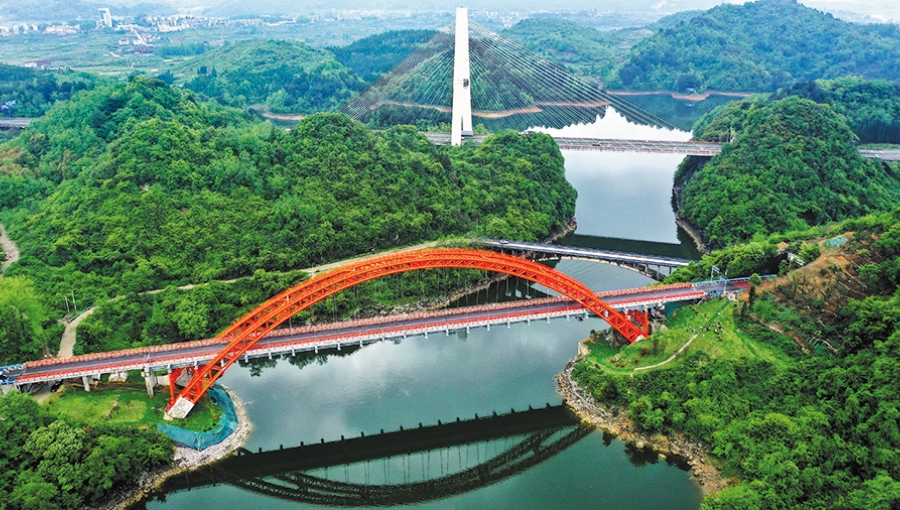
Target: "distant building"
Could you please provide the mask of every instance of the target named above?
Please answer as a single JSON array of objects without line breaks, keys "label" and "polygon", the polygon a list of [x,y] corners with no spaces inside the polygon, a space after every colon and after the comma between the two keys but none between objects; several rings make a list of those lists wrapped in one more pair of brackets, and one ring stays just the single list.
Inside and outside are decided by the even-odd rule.
[{"label": "distant building", "polygon": [[49,60],[35,60],[37,61],[28,62],[22,65],[27,68],[46,69],[50,69],[53,63]]},{"label": "distant building", "polygon": [[69,35],[76,35],[79,31],[79,27],[75,26],[71,26],[67,24],[60,25],[50,26],[45,29],[43,33],[47,35],[58,35],[62,36]]},{"label": "distant building", "polygon": [[112,28],[113,25],[110,10],[109,8],[100,8],[98,9],[102,14],[101,20],[98,20],[97,25],[98,28],[105,27]]}]

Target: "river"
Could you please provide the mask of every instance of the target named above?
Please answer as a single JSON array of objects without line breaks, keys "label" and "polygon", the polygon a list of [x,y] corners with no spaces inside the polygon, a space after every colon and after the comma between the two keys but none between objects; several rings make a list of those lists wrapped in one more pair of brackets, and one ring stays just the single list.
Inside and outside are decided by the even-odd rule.
[{"label": "river", "polygon": [[[254,428],[244,447],[253,452],[274,450],[386,432],[469,419],[560,404],[553,377],[559,373],[591,330],[605,327],[600,320],[560,320],[474,330],[446,336],[441,334],[376,344],[300,368],[283,359],[254,377],[249,369],[233,367],[221,380],[243,399]],[[700,488],[682,468],[626,447],[624,443],[595,431],[537,464],[504,478],[446,498],[415,503],[416,508],[522,508],[698,509],[702,498]],[[696,256],[689,241],[676,227],[670,204],[672,175],[681,157],[671,155],[587,152],[565,152],[567,177],[578,190],[577,231],[561,242],[618,249],[638,249],[670,255]],[[306,474],[352,487],[363,483],[401,486],[473,468],[487,458],[501,456],[525,437],[521,435],[433,451],[316,469]],[[328,499],[321,505],[276,498],[226,484],[168,492],[146,503],[148,509],[191,508],[321,508],[336,504]],[[555,266],[601,291],[649,284],[649,278],[622,268],[579,261],[563,261]],[[609,114],[595,125],[566,128],[587,136],[604,136],[609,129],[622,138],[660,138],[661,131],[622,122],[618,115]],[[669,132],[663,136],[687,139],[687,132]],[[399,497],[400,506],[412,506],[409,498]]]}]

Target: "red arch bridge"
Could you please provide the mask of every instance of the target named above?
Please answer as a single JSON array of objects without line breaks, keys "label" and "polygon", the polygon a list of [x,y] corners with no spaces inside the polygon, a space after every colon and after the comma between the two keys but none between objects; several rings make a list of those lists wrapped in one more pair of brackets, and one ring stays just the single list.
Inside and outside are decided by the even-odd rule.
[{"label": "red arch bridge", "polygon": [[[646,307],[670,302],[697,299],[713,294],[746,288],[746,281],[734,280],[640,288],[598,294],[573,278],[542,264],[515,256],[483,250],[463,249],[429,249],[397,253],[358,261],[311,278],[271,298],[241,318],[214,339],[178,344],[31,362],[15,367],[8,382],[20,386],[72,377],[83,377],[88,390],[89,381],[100,374],[142,369],[151,393],[156,380],[155,371],[169,371],[169,384],[173,398],[168,411],[172,417],[184,417],[210,386],[238,359],[285,354],[369,343],[385,339],[486,326],[556,317],[580,318],[593,314],[604,320],[631,343],[649,334]],[[277,328],[295,314],[336,293],[364,282],[397,273],[434,268],[480,269],[514,276],[540,284],[566,297],[539,299],[459,309],[444,310],[298,328]],[[175,397],[175,381],[180,376],[183,390]]]}]

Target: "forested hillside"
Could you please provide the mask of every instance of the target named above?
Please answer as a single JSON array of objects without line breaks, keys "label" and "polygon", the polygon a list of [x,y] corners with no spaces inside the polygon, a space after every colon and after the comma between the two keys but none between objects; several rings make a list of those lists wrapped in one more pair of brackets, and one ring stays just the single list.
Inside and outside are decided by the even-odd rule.
[{"label": "forested hillside", "polygon": [[[11,110],[12,116],[23,117],[37,117],[44,114],[56,101],[67,100],[76,92],[94,87],[106,81],[102,77],[86,73],[41,71],[23,67],[0,64],[0,103],[4,102],[15,101],[16,105]],[[9,112],[0,110],[0,116],[6,116]]]},{"label": "forested hillside", "polygon": [[333,110],[366,85],[358,76],[336,60],[329,51],[313,48],[297,41],[245,40],[217,48],[176,67],[171,71],[186,89],[201,93],[226,105],[238,107],[261,105],[273,113],[310,113]]},{"label": "forested hillside", "polygon": [[[631,418],[642,430],[685,433],[705,446],[724,475],[737,483],[705,501],[703,508],[711,510],[762,509],[893,509],[900,503],[900,388],[896,375],[900,370],[900,301],[897,297],[900,247],[900,209],[888,213],[851,220],[830,227],[825,239],[809,239],[818,232],[794,233],[795,241],[804,237],[817,248],[808,265],[775,280],[754,283],[754,289],[733,309],[734,317],[700,315],[695,308],[684,308],[677,313],[697,316],[697,320],[717,324],[733,323],[736,329],[719,332],[718,345],[728,334],[743,337],[739,342],[750,345],[750,356],[716,356],[692,347],[680,361],[660,370],[621,375],[587,362],[579,364],[574,375],[600,402],[627,410]],[[767,360],[756,354],[764,349],[780,355]],[[751,253],[758,251],[749,245],[738,245],[736,252]],[[823,242],[841,234],[846,241],[840,244]],[[772,331],[786,331],[791,338]]]},{"label": "forested hillside", "polygon": [[845,77],[833,80],[818,80],[797,83],[789,89],[781,91],[774,97],[785,97],[789,95],[797,95],[816,102],[826,104],[846,118],[849,125],[862,143],[881,143],[900,144],[900,84],[880,80],[874,81],[865,80],[857,77]]},{"label": "forested hillside", "polygon": [[136,482],[143,473],[168,463],[172,459],[173,449],[172,441],[154,429],[150,430],[104,424],[91,426],[65,419],[51,419],[31,396],[12,390],[0,400],[0,467],[0,500],[4,508],[27,510],[50,510],[79,508],[85,505],[101,505],[113,492]]},{"label": "forested hillside", "polygon": [[856,138],[843,118],[826,106],[793,96],[771,102],[757,98],[734,103],[711,113],[695,126],[695,139],[726,142],[721,153],[702,166],[699,158],[687,158],[676,173],[675,182],[681,216],[700,230],[711,247],[718,247],[772,233],[800,229],[862,215],[873,211],[888,210],[900,204],[900,182],[895,170],[885,163],[863,159],[854,145]]},{"label": "forested hillside", "polygon": [[[396,128],[377,134],[339,114],[309,116],[289,132],[248,120],[241,112],[196,100],[192,95],[155,80],[137,78],[123,84],[99,88],[57,105],[23,135],[1,148],[0,205],[10,235],[19,242],[22,258],[8,273],[29,278],[48,306],[47,317],[60,317],[65,311],[64,297],[75,291],[83,305],[123,293],[143,291],[175,284],[250,276],[257,270],[288,271],[359,254],[475,230],[490,236],[536,240],[574,215],[575,190],[565,181],[562,156],[550,136],[503,133],[476,147],[438,148],[410,128]],[[5,359],[21,361],[34,351],[6,353]]]},{"label": "forested hillside", "polygon": [[503,31],[501,35],[552,61],[559,63],[579,74],[602,79],[618,64],[623,61],[634,44],[653,33],[650,29],[624,29],[608,31],[601,31],[567,20],[552,18],[529,18],[518,23],[511,28]]},{"label": "forested hillside", "polygon": [[358,40],[346,46],[327,48],[335,55],[335,59],[354,72],[366,82],[370,84],[392,69],[412,52],[433,37],[438,32],[431,30],[404,30],[386,32]]},{"label": "forested hillside", "polygon": [[852,74],[871,79],[900,80],[900,26],[893,24],[860,25],[848,23],[790,0],[760,0],[741,5],[723,4],[671,28],[663,29],[635,45],[626,61],[619,66],[608,82],[610,88],[685,90],[774,91],[799,80],[826,79]]},{"label": "forested hillside", "polygon": [[603,31],[567,19],[542,17],[528,18],[503,31],[501,35],[552,61],[560,64],[576,73],[603,81],[607,80],[614,69],[625,61],[632,47],[643,39],[652,35],[658,30],[670,28],[700,15],[704,11],[684,11],[667,16],[645,27],[610,30]]}]

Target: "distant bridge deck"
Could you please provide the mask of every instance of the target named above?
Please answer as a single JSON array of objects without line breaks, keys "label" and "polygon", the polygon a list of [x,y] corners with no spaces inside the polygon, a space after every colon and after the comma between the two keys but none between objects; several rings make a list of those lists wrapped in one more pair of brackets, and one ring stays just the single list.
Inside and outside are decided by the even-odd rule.
[{"label": "distant bridge deck", "polygon": [[32,118],[8,117],[0,117],[0,128],[24,128],[29,127],[33,120]]},{"label": "distant bridge deck", "polygon": [[[583,150],[679,154],[690,156],[715,156],[721,152],[722,144],[713,142],[641,140],[629,140],[594,138],[562,137],[554,137],[561,150]],[[890,149],[861,149],[860,154],[864,157],[871,159],[881,159],[885,161],[900,161],[900,150]],[[34,119],[12,117],[14,118],[0,118],[0,128],[28,128]],[[422,133],[434,143],[440,145],[448,145],[450,141],[450,133]],[[486,135],[475,135],[467,140],[480,145]]]},{"label": "distant bridge deck", "polygon": [[[679,154],[690,156],[703,156],[710,157],[719,154],[722,149],[722,144],[715,142],[682,141],[637,140],[594,138],[562,137],[554,137],[561,150],[584,150]],[[900,161],[900,150],[890,149],[860,149],[860,154],[864,157],[871,159],[881,159],[885,161]],[[434,143],[440,145],[446,145],[450,143],[450,135],[446,133],[424,133],[426,137]],[[471,143],[479,144],[485,139],[486,135],[475,135],[467,140]]]},{"label": "distant bridge deck", "polygon": [[[473,328],[560,318],[583,320],[589,314],[579,303],[565,298],[548,298],[419,313],[277,330],[260,340],[246,355],[245,359],[283,355],[326,349],[339,349],[343,346],[360,346],[381,341],[412,336],[445,333]],[[176,368],[205,364],[215,356],[224,344],[222,340],[211,339],[168,345],[29,362],[5,369],[8,379],[3,383],[21,385],[132,370],[166,371]],[[680,301],[694,300],[728,291],[742,291],[747,287],[746,279],[691,284],[687,283],[598,293],[606,302],[619,309],[633,309]]]},{"label": "distant bridge deck", "polygon": [[477,239],[476,243],[493,249],[530,252],[556,258],[564,258],[596,260],[618,263],[675,268],[684,267],[695,261],[687,259],[597,249],[550,244],[503,240],[497,239]]}]

